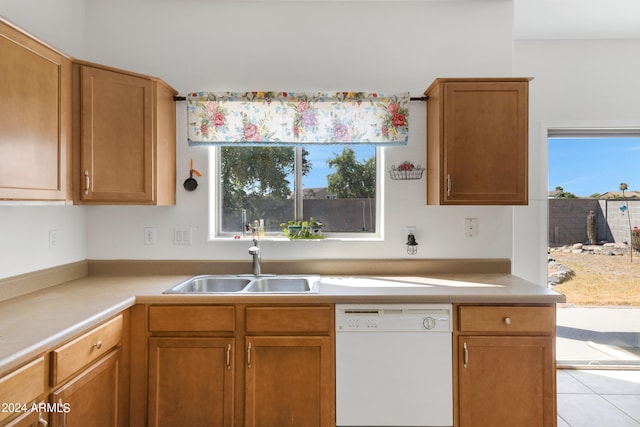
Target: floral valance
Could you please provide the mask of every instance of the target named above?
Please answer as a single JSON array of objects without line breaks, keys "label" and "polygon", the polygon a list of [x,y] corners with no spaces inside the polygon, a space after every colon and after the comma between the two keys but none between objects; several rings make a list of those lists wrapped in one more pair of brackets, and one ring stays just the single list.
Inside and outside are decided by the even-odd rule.
[{"label": "floral valance", "polygon": [[350,92],[323,93],[261,92],[194,92],[187,95],[188,137],[189,145],[292,145],[315,144],[362,144],[405,145],[408,140],[408,106],[410,99],[409,93],[388,96],[378,93]]}]

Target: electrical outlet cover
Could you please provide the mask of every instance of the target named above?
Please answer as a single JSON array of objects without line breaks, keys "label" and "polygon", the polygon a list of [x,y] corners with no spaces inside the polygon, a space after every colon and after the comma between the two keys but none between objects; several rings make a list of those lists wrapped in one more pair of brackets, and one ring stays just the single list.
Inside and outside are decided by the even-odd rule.
[{"label": "electrical outlet cover", "polygon": [[155,245],[156,243],[156,228],[154,227],[145,227],[144,230],[144,244],[147,245]]}]

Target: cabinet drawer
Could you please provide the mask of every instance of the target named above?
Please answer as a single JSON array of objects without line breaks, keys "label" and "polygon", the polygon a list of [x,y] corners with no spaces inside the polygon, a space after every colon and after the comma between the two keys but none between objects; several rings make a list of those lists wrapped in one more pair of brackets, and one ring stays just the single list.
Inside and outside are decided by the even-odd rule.
[{"label": "cabinet drawer", "polygon": [[327,333],[332,331],[333,327],[332,323],[333,315],[331,307],[327,306],[321,307],[248,307],[246,310],[246,332],[306,332]]},{"label": "cabinet drawer", "polygon": [[462,332],[498,332],[537,333],[548,334],[553,332],[555,327],[555,316],[553,307],[493,306],[459,306],[459,330]]},{"label": "cabinet drawer", "polygon": [[[29,404],[44,393],[46,376],[44,358],[41,357],[35,360],[0,379],[0,404],[5,404],[9,405],[16,404],[20,405]],[[11,408],[0,408],[0,423],[17,412],[22,412],[22,408],[15,409]]]},{"label": "cabinet drawer", "polygon": [[113,319],[99,326],[57,349],[52,352],[52,385],[55,385],[63,381],[71,375],[108,352],[122,341],[123,316],[119,315]]},{"label": "cabinet drawer", "polygon": [[235,309],[231,306],[153,306],[149,308],[149,330],[153,332],[178,332],[182,331],[187,332],[233,332],[235,329]]}]

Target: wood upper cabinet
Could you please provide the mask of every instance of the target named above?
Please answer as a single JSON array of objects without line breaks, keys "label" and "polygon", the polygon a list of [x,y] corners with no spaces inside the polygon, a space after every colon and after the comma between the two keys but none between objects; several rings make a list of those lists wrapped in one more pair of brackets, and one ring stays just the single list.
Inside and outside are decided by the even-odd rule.
[{"label": "wood upper cabinet", "polygon": [[457,418],[456,427],[556,426],[555,352],[554,345],[555,318],[554,307],[471,306],[459,306],[459,324],[457,340],[456,399],[455,403]]},{"label": "wood upper cabinet", "polygon": [[0,19],[0,118],[0,199],[23,200],[71,200],[71,98],[72,71],[70,59]]},{"label": "wood upper cabinet", "polygon": [[176,125],[174,96],[177,92],[160,80],[149,77],[88,63],[74,63],[74,152],[74,185],[76,202],[83,204],[130,204],[175,205],[175,148]]},{"label": "wood upper cabinet", "polygon": [[427,105],[427,203],[437,205],[526,205],[528,201],[528,86],[529,78],[480,79],[461,79],[436,79],[424,94],[429,97]]}]

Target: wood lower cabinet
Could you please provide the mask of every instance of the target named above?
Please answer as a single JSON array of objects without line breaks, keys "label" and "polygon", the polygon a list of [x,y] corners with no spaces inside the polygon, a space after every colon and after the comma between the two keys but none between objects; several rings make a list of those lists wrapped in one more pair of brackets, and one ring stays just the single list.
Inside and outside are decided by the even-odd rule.
[{"label": "wood lower cabinet", "polygon": [[0,416],[0,425],[4,425],[10,418],[14,420],[6,425],[19,426],[28,426],[38,421],[39,415],[32,413],[33,403],[45,395],[46,375],[46,367],[44,357],[40,357],[7,374],[0,377]]},{"label": "wood lower cabinet", "polygon": [[50,399],[50,403],[57,404],[56,409],[51,414],[51,427],[84,427],[88,426],[99,427],[118,427],[123,425],[119,417],[119,384],[120,350],[116,349],[92,365],[63,386],[52,393]]},{"label": "wood lower cabinet", "polygon": [[553,357],[553,344],[551,338],[535,337],[508,337],[464,336],[459,338],[459,347],[469,356],[459,369],[459,386],[460,426],[522,426],[555,426],[555,412],[552,407],[555,397],[553,384],[549,379],[556,373],[549,362]]},{"label": "wood lower cabinet", "polygon": [[456,390],[456,426],[467,427],[556,426],[555,351],[555,312],[553,307],[473,306],[458,306],[458,312]]},{"label": "wood lower cabinet", "polygon": [[28,364],[0,377],[0,403],[12,403],[21,406],[19,411],[14,410],[15,406],[10,411],[0,410],[0,427],[31,427],[35,426],[66,427],[123,427],[128,424],[129,382],[128,368],[129,348],[125,343],[129,312],[125,311],[113,318],[45,353]]},{"label": "wood lower cabinet", "polygon": [[72,85],[71,62],[69,58],[4,21],[0,18],[0,115],[0,199],[25,200],[52,200],[63,201],[71,199],[71,89]]},{"label": "wood lower cabinet", "polygon": [[331,337],[295,337],[247,336],[246,340],[247,356],[247,365],[245,385],[245,427],[289,426],[304,427],[330,426],[334,421],[331,400],[333,383],[331,373],[333,355]]},{"label": "wood lower cabinet", "polygon": [[429,98],[427,106],[427,203],[437,205],[527,205],[528,198],[528,78],[491,78],[475,79],[453,78],[435,80],[425,93]]},{"label": "wood lower cabinet", "polygon": [[[236,304],[232,305],[134,306],[134,317],[140,321],[132,335],[137,337],[147,336],[147,390],[138,387],[132,394],[131,426],[170,426],[181,425],[215,427],[226,427],[238,425],[255,427],[292,426],[300,427],[313,426],[324,427],[335,426],[333,307],[326,304],[310,306]],[[133,365],[144,366],[143,351],[134,351]],[[144,410],[145,395],[147,402],[147,421],[134,413]],[[141,378],[140,373],[132,372],[132,378]]]},{"label": "wood lower cabinet", "polygon": [[149,338],[149,426],[157,427],[190,426],[233,426],[234,378],[233,362],[231,357],[235,354],[234,342],[233,338]]},{"label": "wood lower cabinet", "polygon": [[84,204],[134,204],[175,205],[175,138],[176,124],[174,95],[178,93],[160,80],[149,77],[88,63],[74,63],[74,93],[74,149],[75,153],[74,166],[75,200]]},{"label": "wood lower cabinet", "polygon": [[5,425],[5,427],[39,427],[48,426],[48,418],[46,413],[40,412],[34,408],[33,410],[29,410],[22,415]]}]

